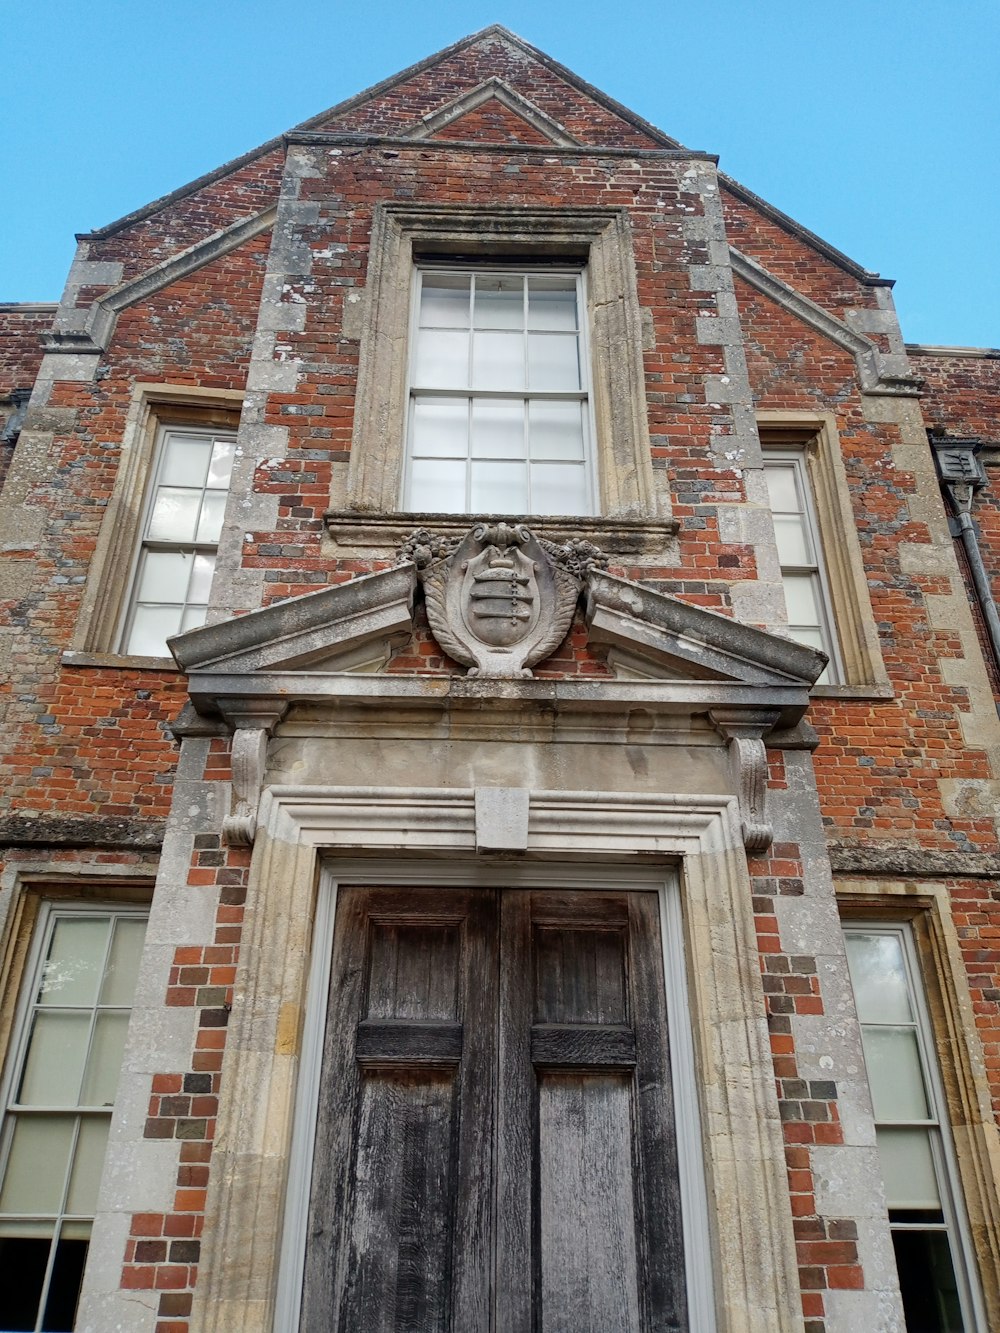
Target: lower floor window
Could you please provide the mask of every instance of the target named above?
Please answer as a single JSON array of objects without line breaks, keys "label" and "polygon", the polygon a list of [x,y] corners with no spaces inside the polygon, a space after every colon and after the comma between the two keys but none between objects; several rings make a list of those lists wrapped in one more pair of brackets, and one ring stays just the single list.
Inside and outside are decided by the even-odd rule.
[{"label": "lower floor window", "polygon": [[943,1096],[913,938],[908,924],[875,925],[866,923],[846,927],[847,956],[862,1032],[866,1066],[874,1109],[877,1138],[904,1311],[908,1333],[957,1333],[977,1327],[975,1287],[968,1258],[967,1234],[944,1108]]},{"label": "lower floor window", "polygon": [[3,1084],[3,1124],[0,1139],[0,1330],[43,1330],[58,1333],[73,1329],[79,1296],[145,930],[145,915],[135,908],[101,908],[50,903],[42,907]]}]

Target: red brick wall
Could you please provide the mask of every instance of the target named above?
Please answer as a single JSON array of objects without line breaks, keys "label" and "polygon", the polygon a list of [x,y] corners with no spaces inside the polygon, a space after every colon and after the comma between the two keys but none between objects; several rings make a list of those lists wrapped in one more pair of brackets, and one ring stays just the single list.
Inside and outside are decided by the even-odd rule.
[{"label": "red brick wall", "polygon": [[[13,390],[32,386],[42,359],[41,338],[51,328],[56,306],[8,305],[0,304],[0,401],[8,396]],[[7,410],[0,404],[0,417]]]},{"label": "red brick wall", "polygon": [[[709,295],[692,289],[687,264],[708,264],[707,243],[690,241],[682,225],[703,207],[685,185],[686,162],[663,157],[526,151],[493,140],[528,131],[492,102],[441,132],[481,141],[479,150],[453,151],[436,142],[351,147],[327,158],[329,175],[301,179],[301,201],[318,205],[318,218],[299,233],[314,252],[310,276],[290,283],[289,296],[309,307],[304,331],[280,336],[304,370],[294,392],[268,394],[262,420],[288,429],[288,456],[260,466],[253,487],[278,497],[278,524],[244,544],[244,566],[263,571],[268,602],[377,569],[379,563],[330,555],[323,538],[334,468],[350,457],[359,344],[343,334],[344,298],[366,280],[373,210],[382,200],[495,205],[501,180],[505,204],[627,206],[631,218],[639,301],[653,324],[644,364],[653,467],[665,473],[681,533],[676,554],[659,565],[612,563],[612,571],[726,612],[733,582],[757,577],[752,548],[720,541],[718,509],[746,498],[740,470],[720,467],[714,445],[734,428],[730,411],[705,402],[704,377],[725,374],[721,348],[696,341],[695,319],[716,310]],[[56,384],[50,406],[76,411],[76,425],[53,440],[51,456],[27,500],[51,515],[44,546],[11,553],[36,567],[31,593],[0,610],[20,630],[7,697],[5,795],[13,812],[165,817],[176,755],[166,730],[185,696],[177,673],[61,666],[116,473],[135,381],[240,389],[245,383],[270,238],[261,236],[123,313],[95,382]],[[849,844],[891,843],[938,851],[998,852],[994,823],[977,814],[949,818],[941,805],[940,780],[988,777],[985,752],[966,748],[957,717],[969,700],[941,677],[940,658],[961,656],[964,646],[927,624],[923,597],[948,590],[943,581],[904,572],[897,546],[936,540],[926,518],[910,515],[916,480],[893,465],[898,428],[866,419],[853,358],[742,284],[737,293],[753,392],[760,408],[835,412],[885,663],[895,691],[891,700],[817,699],[810,716],[822,737],[815,761],[824,820],[832,839]],[[157,1071],[145,1134],[180,1141],[173,1209],[134,1217],[122,1285],[160,1292],[158,1333],[187,1330],[211,1153],[226,1023],[237,961],[249,854],[205,834],[197,843],[188,883],[221,892],[213,939],[177,948],[164,1003],[198,1010],[198,1033],[188,1066]],[[800,1079],[791,1019],[825,1011],[815,958],[783,952],[773,900],[803,890],[800,848],[789,842],[751,859],[759,945],[809,1333],[823,1330],[824,1291],[863,1283],[850,1222],[817,1214],[808,1148],[841,1141],[835,1087]],[[581,140],[611,149],[654,148],[655,140],[523,53],[494,38],[350,109],[328,128],[397,135],[490,76],[503,77]],[[276,200],[283,157],[276,149],[90,243],[89,259],[123,261],[126,279]],[[779,224],[726,191],[727,222],[733,244],[834,313],[875,306],[874,290]],[[983,884],[969,882],[952,888],[994,1095],[1000,1108],[1000,954],[982,929]],[[919,358],[917,368],[933,383],[929,409],[996,439],[968,370]],[[588,651],[580,622],[538,674],[606,676],[608,667]],[[390,671],[454,672],[419,616],[412,642],[393,657]],[[205,778],[228,780],[228,742],[213,741]],[[149,868],[147,855],[117,850],[94,859]],[[784,782],[780,752],[774,754],[771,785]],[[1000,552],[1000,522],[989,541]],[[986,526],[988,499],[977,510]]]},{"label": "red brick wall", "polygon": [[[974,355],[951,353],[946,349],[927,349],[912,346],[907,349],[915,373],[925,380],[922,404],[927,427],[937,433],[955,437],[978,438],[988,446],[983,452],[987,482],[975,495],[972,512],[995,600],[1000,604],[1000,437],[1000,349],[989,349]],[[1000,701],[1000,666],[996,662],[976,600],[972,593],[972,581],[965,556],[959,544],[960,561],[964,570],[984,655],[990,667],[995,695]]]},{"label": "red brick wall", "polygon": [[380,90],[372,98],[315,127],[395,136],[412,128],[425,116],[442,109],[489,78],[500,78],[567,130],[577,142],[612,147],[655,148],[663,145],[659,141],[597,102],[550,67],[536,61],[497,36],[457,52],[400,84]]},{"label": "red brick wall", "polygon": [[56,383],[50,406],[76,409],[76,430],[53,441],[50,465],[27,495],[27,504],[49,510],[46,546],[8,552],[5,558],[29,562],[34,571],[34,589],[19,601],[2,604],[3,615],[25,627],[12,659],[12,675],[0,685],[0,698],[8,707],[0,790],[12,812],[37,814],[55,808],[71,814],[166,816],[177,749],[165,730],[184,700],[184,681],[174,672],[58,667],[58,654],[68,647],[77,622],[85,579],[116,478],[134,381],[240,389],[245,380],[269,238],[262,236],[121,314],[112,347],[102,365],[108,374],[92,383]]}]

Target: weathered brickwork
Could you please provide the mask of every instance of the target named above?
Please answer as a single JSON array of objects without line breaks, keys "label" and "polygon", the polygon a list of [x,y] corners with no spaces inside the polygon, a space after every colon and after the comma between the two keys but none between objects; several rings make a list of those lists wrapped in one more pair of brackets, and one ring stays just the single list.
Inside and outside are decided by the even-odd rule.
[{"label": "weathered brickwork", "polygon": [[[816,689],[804,724],[776,732],[766,780],[777,840],[743,858],[753,909],[746,1022],[765,1024],[772,1065],[733,1074],[765,1081],[787,1176],[788,1231],[799,1278],[789,1298],[807,1333],[848,1333],[895,1304],[886,1217],[834,1181],[829,1162],[875,1152],[863,1072],[831,877],[847,864],[856,883],[945,884],[986,1094],[1000,1119],[1000,741],[990,688],[988,646],[951,539],[924,428],[1000,441],[1000,357],[914,348],[909,370],[885,285],[716,173],[712,160],[686,151],[524,44],[490,29],[205,178],[85,238],[45,357],[37,338],[54,312],[0,306],[0,329],[16,330],[0,357],[0,395],[39,378],[0,506],[7,569],[0,578],[5,719],[0,738],[0,830],[10,842],[0,909],[36,880],[152,875],[163,842],[142,1008],[163,1026],[170,1059],[134,1062],[118,1136],[150,1169],[120,1207],[86,1306],[96,1331],[126,1291],[139,1333],[201,1333],[210,1236],[226,1079],[241,1054],[226,1038],[243,1005],[258,1006],[256,964],[245,949],[255,848],[231,844],[231,790],[255,776],[245,746],[234,759],[230,726],[274,726],[281,781],[283,744],[307,733],[312,718],[194,717],[184,676],[153,661],[128,660],[111,640],[83,648],[96,556],[109,546],[108,514],[135,446],[140,398],[167,422],[170,408],[238,432],[238,454],[209,619],[218,622],[393,567],[392,543],[332,536],[356,437],[364,303],[372,300],[370,251],[378,206],[625,210],[642,328],[641,377],[652,474],[664,513],[628,515],[606,539],[610,574],[774,633],[783,629],[778,556],[753,417],[831,420],[879,652],[868,679]],[[646,678],[642,664],[622,673],[590,637],[582,603],[562,644],[533,672],[540,682],[590,687],[599,714],[602,687]],[[434,637],[418,594],[409,631],[395,636],[377,675],[437,679],[466,674]],[[80,313],[119,287],[210,241],[204,263],[155,283],[118,311],[104,346],[80,340]],[[973,510],[1000,591],[1000,496],[992,454]],[[747,767],[726,787],[725,756],[699,769],[698,800],[746,799]],[[406,735],[426,726],[428,772],[452,743],[427,704]],[[300,1054],[301,998],[281,1011],[280,1055]],[[512,733],[483,755],[492,787],[521,740]],[[688,737],[691,768],[722,750],[705,723]],[[630,746],[631,795],[649,796],[642,746]],[[358,746],[361,724],[332,710],[323,725]],[[781,282],[771,288],[730,259],[730,245]],[[361,780],[338,754],[329,784],[350,789]],[[218,234],[264,214],[257,231],[228,244]],[[531,725],[557,725],[558,708],[536,705]],[[407,850],[377,839],[349,854]],[[982,1259],[987,1305],[1000,1302]],[[164,925],[156,903],[184,904]],[[627,726],[653,725],[638,706]],[[922,417],[914,376],[927,381]],[[680,663],[675,679],[699,680]]]},{"label": "weathered brickwork", "polygon": [[[928,429],[942,436],[975,438],[983,442],[980,459],[985,468],[986,484],[974,494],[973,512],[995,600],[1000,600],[1000,349],[953,349],[910,346],[908,351],[915,370],[925,381],[923,408]],[[1000,697],[1000,663],[990,645],[981,613],[973,606],[985,658],[991,670],[995,693]],[[959,557],[970,583],[965,554],[959,548]]]}]

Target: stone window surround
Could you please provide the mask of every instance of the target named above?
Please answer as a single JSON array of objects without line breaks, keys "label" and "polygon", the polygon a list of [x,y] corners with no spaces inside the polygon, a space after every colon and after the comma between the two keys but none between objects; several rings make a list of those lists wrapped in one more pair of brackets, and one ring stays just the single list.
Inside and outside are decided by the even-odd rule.
[{"label": "stone window surround", "polygon": [[166,426],[181,426],[236,430],[244,393],[240,390],[207,389],[185,385],[136,383],[126,418],[115,485],[104,515],[94,554],[91,560],[77,624],[68,650],[63,655],[64,663],[81,666],[95,665],[140,666],[177,670],[173,658],[126,655],[117,650],[123,608],[129,590],[159,430]]},{"label": "stone window surround", "polygon": [[[470,207],[384,203],[376,207],[371,242],[351,453],[344,506],[357,517],[399,514],[407,409],[407,347],[410,334],[412,278],[415,262],[422,258],[451,257],[577,260],[586,264],[600,517],[611,520],[659,520],[672,530],[668,498],[657,490],[652,465],[646,408],[642,326],[627,210],[615,208]],[[586,525],[600,527],[600,518]]]},{"label": "stone window surround", "polygon": [[826,578],[841,657],[842,682],[814,687],[812,693],[821,696],[892,697],[892,691],[881,653],[841,450],[836,418],[832,413],[802,411],[760,410],[755,415],[764,452],[796,451],[804,453],[814,509],[822,545]]},{"label": "stone window surround", "polygon": [[[663,881],[672,865],[680,868],[679,916],[683,937],[701,1125],[678,1130],[701,1135],[718,1333],[780,1333],[801,1328],[796,1262],[785,1166],[737,802],[728,796],[624,796],[606,793],[531,791],[529,797],[528,856],[506,873],[544,880],[556,862],[582,858],[575,875],[620,873],[631,865],[642,871],[654,855]],[[271,1333],[277,1299],[282,1207],[289,1185],[292,1137],[312,939],[328,935],[329,921],[317,923],[317,885],[324,859],[367,850],[372,856],[416,855],[440,873],[453,869],[475,883],[477,802],[474,790],[274,787],[265,790],[247,897],[245,936],[223,1071],[218,1138],[209,1190],[202,1285],[195,1295],[192,1331],[212,1333],[239,1326],[247,1333]]]},{"label": "stone window surround", "polygon": [[948,887],[932,881],[844,880],[835,883],[840,915],[845,924],[909,922],[918,957],[957,1166],[957,1179],[968,1216],[972,1255],[987,1316],[984,1327],[1000,1327],[1000,1135],[993,1114],[991,1092],[985,1076],[984,1058]]}]

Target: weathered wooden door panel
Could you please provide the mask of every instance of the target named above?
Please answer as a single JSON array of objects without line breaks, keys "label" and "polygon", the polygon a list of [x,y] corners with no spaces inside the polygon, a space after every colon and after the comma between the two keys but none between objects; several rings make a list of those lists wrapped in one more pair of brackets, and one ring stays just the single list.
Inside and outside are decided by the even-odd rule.
[{"label": "weathered wooden door panel", "polygon": [[555,893],[512,891],[504,894],[501,913],[500,1060],[497,1149],[498,1229],[497,1329],[512,1333],[670,1333],[687,1327],[680,1210],[657,897],[650,893]]},{"label": "weathered wooden door panel", "polygon": [[474,1333],[490,1329],[491,1209],[491,1122],[495,1063],[497,944],[495,897],[492,893],[416,893],[398,890],[344,890],[338,908],[306,1261],[302,1329],[315,1333],[435,1333],[461,1329]]},{"label": "weathered wooden door panel", "polygon": [[651,893],[427,892],[346,890],[339,905],[307,1254],[302,1328],[311,1333],[671,1333],[686,1327],[679,1203],[657,899]]}]

